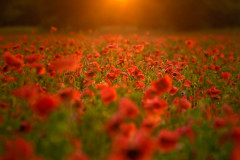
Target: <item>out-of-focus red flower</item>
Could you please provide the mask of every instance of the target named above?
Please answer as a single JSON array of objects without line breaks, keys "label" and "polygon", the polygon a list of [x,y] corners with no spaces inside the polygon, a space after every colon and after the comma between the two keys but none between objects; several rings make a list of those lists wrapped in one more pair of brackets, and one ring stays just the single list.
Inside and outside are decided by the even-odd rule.
[{"label": "out-of-focus red flower", "polygon": [[13,140],[9,140],[6,142],[5,151],[5,155],[1,158],[0,159],[3,160],[31,160],[31,159],[33,155],[33,148],[31,144],[25,140],[21,138],[18,138]]},{"label": "out-of-focus red flower", "polygon": [[169,91],[170,96],[171,95],[175,95],[179,89],[179,88],[172,86],[172,87]]},{"label": "out-of-focus red flower", "polygon": [[190,109],[191,107],[191,103],[185,98],[180,98],[176,97],[174,101],[174,103],[179,111],[185,111]]},{"label": "out-of-focus red flower", "polygon": [[231,75],[230,73],[226,72],[222,72],[221,77],[223,80],[228,81]]},{"label": "out-of-focus red flower", "polygon": [[18,90],[12,91],[12,94],[19,98],[22,98],[28,100],[28,101],[33,100],[37,97],[35,96],[38,96],[38,91],[36,86],[32,85],[26,85],[22,86],[23,87],[16,89]]},{"label": "out-of-focus red flower", "polygon": [[231,158],[230,156],[231,160],[240,160],[240,151],[239,153],[240,149],[240,145],[236,145],[233,150],[231,154]]},{"label": "out-of-focus red flower", "polygon": [[182,135],[187,137],[191,142],[194,142],[195,140],[195,136],[196,138],[195,133],[191,126],[189,125],[181,127],[180,126],[177,130],[177,132],[180,133],[178,134],[182,136]]},{"label": "out-of-focus red flower", "polygon": [[9,108],[9,104],[8,104],[4,102],[0,101],[0,109],[5,109]]},{"label": "out-of-focus red flower", "polygon": [[29,65],[31,66],[31,67],[36,69],[37,75],[44,75],[46,70],[44,64],[41,64],[33,63]]},{"label": "out-of-focus red flower", "polygon": [[178,143],[179,139],[179,134],[177,132],[173,131],[165,130],[161,130],[158,135],[157,140],[157,145],[160,151],[161,152],[166,153],[164,152],[169,152],[173,151],[176,147]]},{"label": "out-of-focus red flower", "polygon": [[123,120],[122,116],[121,116],[117,114],[118,115],[115,115],[111,116],[109,120],[106,122],[105,126],[107,133],[111,136],[115,135],[116,134],[120,131],[120,127],[123,121]]},{"label": "out-of-focus red flower", "polygon": [[20,124],[19,132],[26,133],[31,131],[32,130],[32,126],[29,122],[25,121],[22,121]]},{"label": "out-of-focus red flower", "polygon": [[46,116],[56,109],[57,107],[57,99],[56,101],[55,97],[51,96],[45,96],[38,98],[32,106],[33,107],[31,107],[33,111],[35,111],[38,115],[42,116]]},{"label": "out-of-focus red flower", "polygon": [[21,69],[23,66],[23,60],[19,58],[15,57],[17,56],[11,55],[11,54],[10,52],[6,52],[4,55],[4,59],[7,66],[8,64],[8,66],[13,68],[14,69]]},{"label": "out-of-focus red flower", "polygon": [[152,114],[163,114],[166,109],[168,108],[167,104],[167,100],[166,102],[165,100],[158,97],[155,97],[155,98],[147,100],[144,106],[147,113]]},{"label": "out-of-focus red flower", "polygon": [[144,45],[134,45],[132,48],[137,52],[141,52],[144,48]]},{"label": "out-of-focus red flower", "polygon": [[131,100],[128,98],[122,98],[119,103],[119,112],[122,116],[123,114],[123,117],[130,118],[136,118],[134,117],[138,116],[139,112],[138,106]]},{"label": "out-of-focus red flower", "polygon": [[227,122],[227,120],[223,118],[217,117],[216,117],[214,122],[214,126],[216,129],[220,129],[226,126]]},{"label": "out-of-focus red flower", "polygon": [[70,154],[67,158],[67,160],[89,160],[89,158],[80,151],[75,151],[74,153]]},{"label": "out-of-focus red flower", "polygon": [[135,89],[144,89],[145,85],[144,83],[140,81],[137,81],[133,84],[135,85]]},{"label": "out-of-focus red flower", "polygon": [[210,98],[215,98],[216,97],[220,94],[223,93],[219,90],[215,88],[217,87],[213,87],[211,88],[206,92],[212,97]]},{"label": "out-of-focus red flower", "polygon": [[78,64],[79,60],[79,58],[77,57],[69,57],[71,58],[66,58],[54,61],[51,64],[51,69],[52,69],[56,72],[61,74],[64,71],[74,71],[81,66]]},{"label": "out-of-focus red flower", "polygon": [[26,62],[31,64],[31,63],[41,60],[42,56],[43,55],[37,54],[32,54],[34,55],[29,55],[25,56],[25,58]]},{"label": "out-of-focus red flower", "polygon": [[196,43],[195,41],[191,40],[186,40],[185,43],[191,50],[192,47],[193,49]]},{"label": "out-of-focus red flower", "polygon": [[184,86],[188,88],[191,87],[192,82],[189,80],[185,80],[183,84]]},{"label": "out-of-focus red flower", "polygon": [[50,31],[52,32],[56,32],[57,30],[57,28],[52,26],[51,25]]},{"label": "out-of-focus red flower", "polygon": [[61,90],[59,94],[59,95],[61,99],[62,100],[66,101],[70,101],[71,102],[75,100],[79,100],[80,96],[80,92],[76,90],[75,90],[72,88],[66,88],[62,90]]},{"label": "out-of-focus red flower", "polygon": [[135,132],[131,137],[119,136],[114,139],[113,145],[112,152],[109,158],[109,160],[147,160],[151,159],[152,155],[154,151],[154,147],[152,139],[143,131],[139,130],[141,131],[135,131]]},{"label": "out-of-focus red flower", "polygon": [[94,70],[92,69],[87,71],[83,74],[85,75],[87,79],[91,79],[97,76],[97,70]]},{"label": "out-of-focus red flower", "polygon": [[164,93],[169,91],[171,89],[172,85],[172,80],[168,75],[164,77],[157,81],[152,82],[152,86],[154,91],[159,95],[163,95]]},{"label": "out-of-focus red flower", "polygon": [[107,105],[112,102],[116,100],[117,98],[117,94],[115,90],[115,89],[109,87],[105,87],[101,89],[101,98],[104,104]]},{"label": "out-of-focus red flower", "polygon": [[160,118],[155,117],[157,118],[151,116],[151,117],[146,118],[143,120],[141,128],[146,131],[148,132],[152,132],[159,124],[160,126]]}]

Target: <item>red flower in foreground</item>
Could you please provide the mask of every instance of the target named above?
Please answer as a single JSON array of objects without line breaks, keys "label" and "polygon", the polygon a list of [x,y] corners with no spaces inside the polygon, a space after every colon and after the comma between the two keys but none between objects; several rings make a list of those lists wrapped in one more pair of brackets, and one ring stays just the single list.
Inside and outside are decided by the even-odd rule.
[{"label": "red flower in foreground", "polygon": [[113,152],[109,159],[110,160],[147,160],[151,159],[152,155],[152,154],[154,151],[152,140],[145,132],[141,131],[135,131],[135,133],[129,138],[124,137],[126,136],[120,136],[115,138],[113,144]]},{"label": "red flower in foreground", "polygon": [[179,139],[179,134],[177,132],[173,131],[165,130],[161,130],[158,135],[157,139],[157,143],[158,147],[161,152],[169,152],[175,149],[178,143]]},{"label": "red flower in foreground", "polygon": [[157,81],[152,82],[152,85],[153,89],[158,95],[162,95],[166,92],[170,90],[172,86],[172,80],[168,75],[166,76],[161,79]]},{"label": "red flower in foreground", "polygon": [[160,123],[160,118],[149,117],[145,119],[144,119],[142,123],[142,129],[146,131],[151,132],[160,124],[159,121]]},{"label": "red flower in foreground", "polygon": [[23,66],[23,60],[19,58],[15,57],[17,56],[11,55],[11,53],[10,52],[6,52],[4,55],[4,59],[6,64],[14,69],[21,69]]},{"label": "red flower in foreground", "polygon": [[56,109],[57,106],[56,101],[54,98],[55,97],[49,96],[45,96],[43,97],[42,97],[36,100],[32,107],[32,108],[37,114],[41,116],[45,116],[47,115]]},{"label": "red flower in foreground", "polygon": [[89,160],[89,158],[82,153],[83,152],[77,151],[75,152],[70,155],[69,156],[67,159],[68,160]]},{"label": "red flower in foreground", "polygon": [[134,118],[139,114],[139,110],[137,105],[131,100],[127,98],[122,98],[120,101],[119,106],[119,110],[120,114],[124,116],[125,117],[130,118]]},{"label": "red flower in foreground", "polygon": [[115,115],[111,116],[109,120],[106,122],[105,126],[107,133],[111,136],[115,135],[116,134],[120,131],[120,127],[123,121],[123,118],[119,115]]},{"label": "red flower in foreground", "polygon": [[18,139],[12,140],[7,141],[6,144],[5,151],[5,155],[2,157],[0,157],[1,160],[30,160],[31,157],[32,159],[33,154],[33,150],[32,145],[23,139],[19,138]]},{"label": "red flower in foreground", "polygon": [[116,100],[117,98],[117,94],[116,92],[113,88],[105,87],[101,89],[101,98],[104,104],[107,105],[112,102]]}]

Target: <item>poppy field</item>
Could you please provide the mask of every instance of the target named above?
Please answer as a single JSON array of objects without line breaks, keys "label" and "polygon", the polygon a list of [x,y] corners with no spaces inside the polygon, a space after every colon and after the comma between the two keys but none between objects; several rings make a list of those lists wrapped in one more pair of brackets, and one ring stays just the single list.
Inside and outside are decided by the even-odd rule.
[{"label": "poppy field", "polygon": [[52,27],[50,33],[39,34],[34,32],[23,34],[0,34],[0,160],[160,160],[240,160],[240,34],[212,34],[206,33],[202,34],[158,35],[150,32],[135,34],[101,34],[93,32],[60,34],[56,28]]}]

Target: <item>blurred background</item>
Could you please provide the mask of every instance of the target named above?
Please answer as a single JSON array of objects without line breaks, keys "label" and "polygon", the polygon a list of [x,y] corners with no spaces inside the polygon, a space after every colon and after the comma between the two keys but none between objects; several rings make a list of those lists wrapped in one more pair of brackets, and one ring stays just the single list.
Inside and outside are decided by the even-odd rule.
[{"label": "blurred background", "polygon": [[240,0],[0,0],[0,27],[13,26],[39,26],[43,28],[49,28],[51,25],[59,28],[72,30],[81,29],[95,29],[114,26],[129,27],[133,27],[147,29],[168,29],[183,30],[198,29],[213,28],[240,27]]}]

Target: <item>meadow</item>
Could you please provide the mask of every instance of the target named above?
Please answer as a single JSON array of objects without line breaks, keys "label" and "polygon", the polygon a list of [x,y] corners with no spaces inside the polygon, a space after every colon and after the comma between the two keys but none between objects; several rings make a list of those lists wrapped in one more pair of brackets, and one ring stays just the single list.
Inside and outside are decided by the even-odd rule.
[{"label": "meadow", "polygon": [[155,34],[151,32],[132,34],[101,34],[91,30],[87,33],[59,33],[57,28],[53,27],[46,33],[31,32],[21,33],[10,33],[6,31],[0,35],[0,160],[158,160],[228,160],[240,160],[240,101],[240,33],[220,32],[212,34],[208,32],[194,34]]}]

